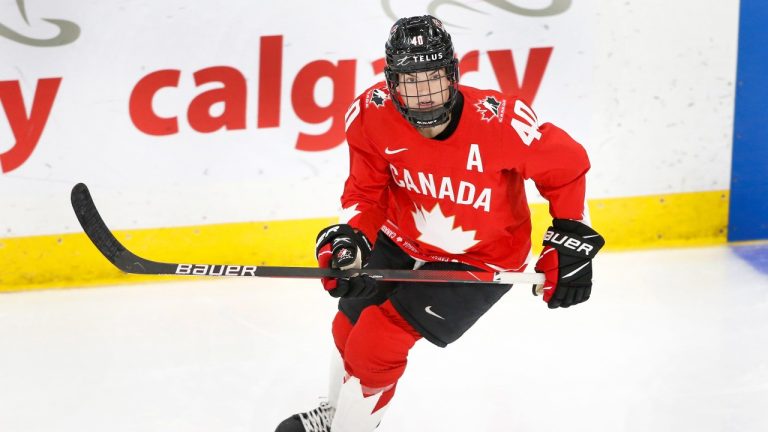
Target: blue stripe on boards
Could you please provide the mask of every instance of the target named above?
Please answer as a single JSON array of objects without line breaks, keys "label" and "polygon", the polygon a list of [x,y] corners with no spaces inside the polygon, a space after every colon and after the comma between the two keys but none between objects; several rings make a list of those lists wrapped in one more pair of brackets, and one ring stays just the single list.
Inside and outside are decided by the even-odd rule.
[{"label": "blue stripe on boards", "polygon": [[768,0],[741,0],[735,113],[734,124],[732,172],[731,184],[728,240],[733,241],[768,239],[768,24]]}]

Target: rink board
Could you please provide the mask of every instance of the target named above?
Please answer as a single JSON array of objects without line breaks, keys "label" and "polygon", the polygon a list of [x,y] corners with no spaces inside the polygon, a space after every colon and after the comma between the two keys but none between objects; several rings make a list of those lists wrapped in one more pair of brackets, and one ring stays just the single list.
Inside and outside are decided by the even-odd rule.
[{"label": "rink board", "polygon": [[[138,255],[158,261],[271,265],[311,266],[315,264],[313,254],[315,235],[321,228],[336,222],[335,217],[281,221],[223,224],[170,228],[116,231],[117,238]],[[606,237],[608,250],[645,248],[708,245],[726,243],[728,219],[728,191],[708,192],[590,200],[592,224]],[[0,254],[5,270],[0,273],[0,292],[149,281],[170,280],[175,277],[126,275],[114,268],[98,252],[83,233],[0,239]],[[533,225],[532,242],[536,253],[543,232],[551,221],[546,204],[531,204]]]},{"label": "rink board", "polygon": [[[725,241],[730,174],[739,2],[669,2],[662,8],[650,2],[605,3],[558,1],[556,10],[522,2],[473,2],[469,10],[459,2],[403,1],[367,2],[239,2],[235,8],[203,3],[192,7],[184,0],[97,2],[85,7],[78,2],[42,1],[0,3],[3,61],[0,70],[0,291],[142,280],[117,273],[86,241],[70,208],[69,191],[78,181],[88,184],[105,219],[129,247],[152,259],[198,259],[214,262],[313,265],[312,245],[317,229],[333,220],[348,170],[348,154],[344,141],[344,118],[351,100],[383,77],[383,43],[396,17],[431,13],[444,20],[455,40],[463,84],[523,95],[531,101],[539,119],[558,125],[587,148],[592,166],[588,181],[593,221],[613,249],[705,244]],[[534,246],[550,220],[542,204],[534,204]],[[466,104],[471,115],[486,115],[480,100]],[[54,38],[58,25],[64,25],[68,38]],[[341,23],[314,31],[320,22]]]}]

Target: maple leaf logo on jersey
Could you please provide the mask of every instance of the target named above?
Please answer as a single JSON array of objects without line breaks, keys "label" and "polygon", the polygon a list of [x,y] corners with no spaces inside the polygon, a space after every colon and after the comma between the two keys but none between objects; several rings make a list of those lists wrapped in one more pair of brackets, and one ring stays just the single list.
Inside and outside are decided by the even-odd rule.
[{"label": "maple leaf logo on jersey", "polygon": [[377,88],[370,91],[367,97],[366,105],[370,105],[372,103],[378,108],[383,107],[387,99],[389,99],[389,93],[382,89]]},{"label": "maple leaf logo on jersey", "polygon": [[503,117],[504,109],[506,102],[504,101],[499,101],[492,95],[478,101],[475,106],[481,115],[481,120],[489,122],[496,117],[500,122]]},{"label": "maple leaf logo on jersey", "polygon": [[413,215],[416,227],[420,233],[418,240],[439,248],[451,254],[462,254],[480,242],[475,239],[476,230],[466,231],[459,227],[454,228],[455,216],[446,217],[441,210],[438,203],[432,210],[428,211],[424,208],[417,209],[412,213]]},{"label": "maple leaf logo on jersey", "polygon": [[339,213],[339,224],[346,224],[355,217],[360,214],[360,211],[357,209],[358,205],[357,203],[349,207],[343,208]]}]

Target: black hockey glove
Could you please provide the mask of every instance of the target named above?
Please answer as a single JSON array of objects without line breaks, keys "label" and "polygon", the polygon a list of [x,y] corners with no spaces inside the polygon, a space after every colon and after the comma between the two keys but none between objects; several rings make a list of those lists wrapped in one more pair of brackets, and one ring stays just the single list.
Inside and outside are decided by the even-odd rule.
[{"label": "black hockey glove", "polygon": [[546,232],[543,243],[544,248],[535,266],[536,271],[545,274],[546,281],[543,288],[543,298],[550,309],[561,307],[565,308],[588,300],[591,294],[592,280],[592,268],[591,261],[604,244],[606,240],[590,227],[578,221],[563,219],[554,219],[553,224]]},{"label": "black hockey glove", "polygon": [[[318,234],[316,246],[316,257],[320,267],[329,267],[343,270],[352,269],[360,269],[366,263],[371,251],[371,245],[365,235],[346,224],[340,224],[325,228]],[[365,275],[345,279],[323,278],[322,284],[332,297],[369,297],[377,293],[375,280]]]}]

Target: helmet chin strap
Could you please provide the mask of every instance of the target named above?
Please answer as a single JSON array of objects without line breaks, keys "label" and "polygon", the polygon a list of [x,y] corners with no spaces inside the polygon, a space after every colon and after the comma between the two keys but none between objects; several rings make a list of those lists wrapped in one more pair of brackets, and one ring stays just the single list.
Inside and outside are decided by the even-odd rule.
[{"label": "helmet chin strap", "polygon": [[433,110],[427,111],[416,111],[410,110],[404,116],[415,128],[428,128],[438,126],[447,123],[450,118],[450,110],[444,105]]}]

